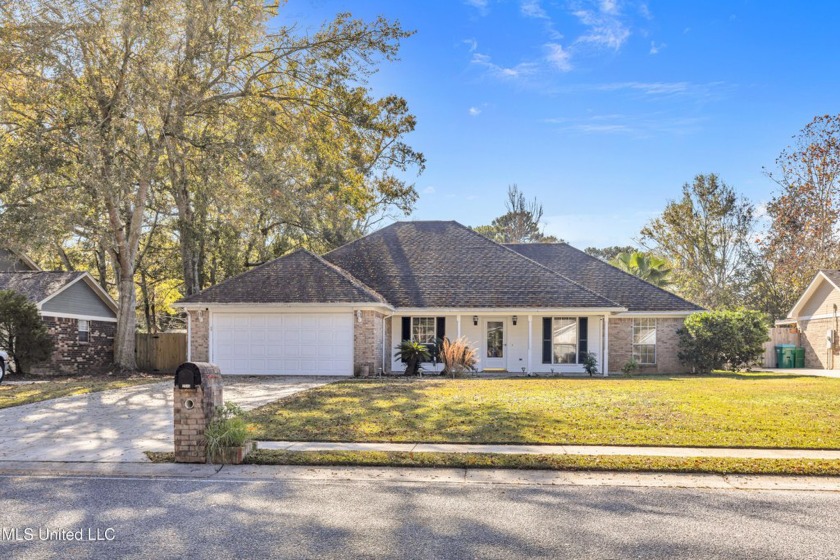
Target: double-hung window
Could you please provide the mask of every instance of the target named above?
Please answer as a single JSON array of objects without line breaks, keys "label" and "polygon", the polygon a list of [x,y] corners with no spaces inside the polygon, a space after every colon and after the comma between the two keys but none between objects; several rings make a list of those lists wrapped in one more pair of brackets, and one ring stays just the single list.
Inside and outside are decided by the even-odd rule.
[{"label": "double-hung window", "polygon": [[89,342],[89,321],[80,319],[78,322],[78,342]]},{"label": "double-hung window", "polygon": [[411,340],[421,344],[432,345],[436,344],[437,335],[436,334],[436,317],[412,317],[411,328]]},{"label": "double-hung window", "polygon": [[644,365],[652,365],[656,364],[656,319],[650,318],[638,318],[633,320],[633,330],[632,353],[633,359],[638,363]]},{"label": "double-hung window", "polygon": [[553,322],[552,340],[553,348],[553,363],[558,364],[573,364],[577,363],[578,333],[578,319],[575,317],[554,317]]}]

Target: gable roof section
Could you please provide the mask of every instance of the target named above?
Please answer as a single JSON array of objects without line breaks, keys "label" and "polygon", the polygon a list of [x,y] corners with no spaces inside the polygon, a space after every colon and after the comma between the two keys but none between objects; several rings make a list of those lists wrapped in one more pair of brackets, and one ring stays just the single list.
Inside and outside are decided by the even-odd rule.
[{"label": "gable roof section", "polygon": [[177,302],[185,304],[204,303],[263,304],[268,303],[305,304],[328,303],[370,303],[383,304],[387,303],[383,297],[342,270],[318,256],[304,249],[299,249],[291,253],[263,264],[191,296],[186,297]]},{"label": "gable roof section", "polygon": [[622,309],[621,305],[587,289],[522,255],[494,242],[456,222],[424,221],[420,222],[397,222],[324,255],[325,259],[343,269],[381,294],[395,307],[408,308],[580,308]]},{"label": "gable roof section", "polygon": [[108,293],[98,285],[87,272],[70,272],[34,271],[32,272],[6,272],[0,273],[0,290],[12,290],[25,296],[34,303],[41,305],[57,296],[65,290],[80,282],[86,284],[96,295],[116,316],[117,306]]},{"label": "gable roof section", "polygon": [[528,257],[569,278],[591,290],[621,304],[631,312],[688,312],[701,311],[702,308],[674,294],[653,285],[564,243],[535,243],[531,244],[508,244],[511,249]]},{"label": "gable roof section", "polygon": [[0,272],[16,272],[41,271],[40,267],[26,255],[22,253],[9,248],[0,247]]},{"label": "gable roof section", "polygon": [[789,312],[786,318],[793,319],[797,318],[805,305],[818,289],[820,284],[825,281],[832,285],[835,290],[840,290],[840,271],[826,269],[822,269],[817,272],[814,278]]}]

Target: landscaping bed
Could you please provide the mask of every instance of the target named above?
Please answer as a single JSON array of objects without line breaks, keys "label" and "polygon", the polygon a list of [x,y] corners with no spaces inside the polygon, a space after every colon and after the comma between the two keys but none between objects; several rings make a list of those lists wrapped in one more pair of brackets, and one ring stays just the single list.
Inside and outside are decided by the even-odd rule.
[{"label": "landscaping bed", "polygon": [[247,415],[252,436],[255,440],[563,444],[840,449],[840,380],[772,373],[745,373],[698,376],[665,376],[568,379],[563,378],[355,380],[340,382],[313,389],[253,410]]},{"label": "landscaping bed", "polygon": [[0,386],[0,409],[59,398],[163,381],[172,377],[152,374],[135,373],[131,374],[54,376],[12,375],[7,377]]}]

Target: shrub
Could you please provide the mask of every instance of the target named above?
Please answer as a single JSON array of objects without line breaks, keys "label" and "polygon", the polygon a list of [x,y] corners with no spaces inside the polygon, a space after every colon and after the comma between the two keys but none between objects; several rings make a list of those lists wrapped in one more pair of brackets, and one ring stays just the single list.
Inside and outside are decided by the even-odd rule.
[{"label": "shrub", "polygon": [[469,346],[466,337],[460,337],[454,341],[444,338],[441,345],[440,358],[443,363],[445,368],[445,372],[453,376],[469,371],[475,371],[475,366],[477,363],[477,350]]},{"label": "shrub", "polygon": [[228,402],[223,407],[219,407],[215,410],[214,415],[207,427],[204,434],[208,458],[221,457],[223,448],[243,446],[248,439],[247,423],[244,417],[244,412],[236,403]]},{"label": "shrub", "polygon": [[409,340],[403,340],[396,348],[395,357],[406,363],[405,375],[415,375],[419,374],[421,362],[428,361],[432,358],[428,346]]},{"label": "shrub", "polygon": [[639,365],[635,358],[631,358],[622,366],[621,371],[626,375],[630,375],[638,371]]},{"label": "shrub", "polygon": [[768,320],[762,312],[748,310],[735,310],[731,311],[711,311],[693,314],[687,318],[682,329],[678,330],[679,340],[679,360],[696,373],[706,373],[718,369],[729,369],[733,370],[748,369],[762,356],[764,343],[768,341]]},{"label": "shrub", "polygon": [[35,304],[30,302],[26,297],[10,290],[0,290],[0,347],[6,350],[14,364],[16,373],[27,373],[32,364],[48,359],[51,355],[53,350],[53,342]]},{"label": "shrub", "polygon": [[588,353],[584,356],[583,365],[585,371],[590,377],[598,373],[597,363],[597,359],[594,353]]}]

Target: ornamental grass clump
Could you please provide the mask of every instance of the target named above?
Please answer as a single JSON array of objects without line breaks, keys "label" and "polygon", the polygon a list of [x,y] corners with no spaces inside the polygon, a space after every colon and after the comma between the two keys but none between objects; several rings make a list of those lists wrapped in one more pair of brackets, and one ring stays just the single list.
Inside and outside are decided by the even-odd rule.
[{"label": "ornamental grass clump", "polygon": [[444,372],[449,374],[453,377],[460,375],[468,371],[475,371],[475,367],[477,363],[477,350],[469,346],[467,339],[463,336],[453,341],[445,337],[441,345],[440,358],[444,365]]},{"label": "ornamental grass clump", "polygon": [[215,458],[223,456],[225,448],[235,448],[244,446],[249,438],[248,431],[243,409],[234,403],[228,402],[222,407],[217,408],[213,418],[208,425],[204,435],[208,457]]}]

